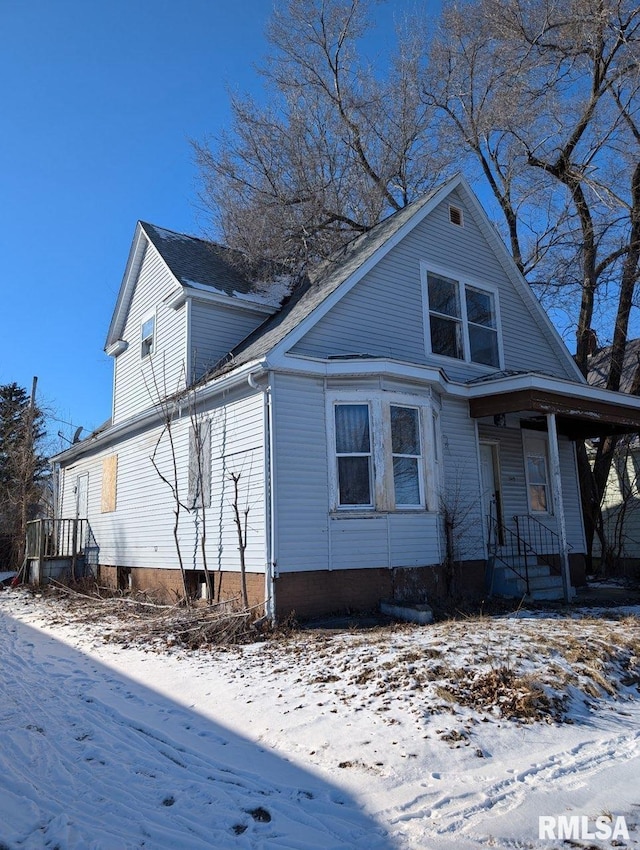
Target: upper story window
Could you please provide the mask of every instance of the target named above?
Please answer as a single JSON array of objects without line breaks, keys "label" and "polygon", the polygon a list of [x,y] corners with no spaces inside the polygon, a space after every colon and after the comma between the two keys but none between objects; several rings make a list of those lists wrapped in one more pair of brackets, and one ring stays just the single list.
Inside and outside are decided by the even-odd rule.
[{"label": "upper story window", "polygon": [[427,272],[427,293],[429,313],[429,333],[432,353],[494,367],[500,366],[496,294],[490,290],[467,284],[432,272]]},{"label": "upper story window", "polygon": [[154,349],[155,325],[155,316],[151,316],[142,323],[141,328],[141,357],[144,358],[153,353]]}]

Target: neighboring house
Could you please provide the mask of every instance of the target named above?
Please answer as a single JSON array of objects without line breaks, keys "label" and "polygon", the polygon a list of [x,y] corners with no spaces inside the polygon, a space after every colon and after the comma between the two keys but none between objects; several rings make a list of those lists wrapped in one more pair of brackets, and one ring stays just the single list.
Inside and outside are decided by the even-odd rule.
[{"label": "neighboring house", "polygon": [[[238,594],[240,556],[235,507],[242,527],[246,517],[245,557],[250,599],[276,617],[373,608],[383,599],[421,601],[457,594],[480,597],[488,590],[516,595],[529,589],[532,595],[570,597],[569,566],[573,583],[583,582],[585,544],[576,469],[575,439],[640,428],[640,400],[588,386],[464,179],[457,176],[352,242],[291,295],[284,279],[268,287],[241,270],[225,248],[139,222],[105,346],[115,363],[112,421],[107,426],[59,455],[59,517],[87,517],[96,545],[101,582],[172,593],[180,591],[172,490],[174,459],[181,503],[176,534],[192,591],[196,595],[204,580],[203,550],[221,596]],[[564,585],[541,560],[563,569]]]},{"label": "neighboring house", "polygon": [[[638,574],[640,563],[640,435],[636,432],[624,435],[619,441],[609,474],[602,504],[603,531],[608,550],[603,557],[599,537],[594,538],[593,553],[595,558],[602,559],[603,572],[618,574]],[[634,395],[640,394],[640,338],[627,341],[621,379],[620,391]],[[605,386],[609,368],[611,347],[604,347],[595,352],[589,362],[588,382],[595,387]]]}]

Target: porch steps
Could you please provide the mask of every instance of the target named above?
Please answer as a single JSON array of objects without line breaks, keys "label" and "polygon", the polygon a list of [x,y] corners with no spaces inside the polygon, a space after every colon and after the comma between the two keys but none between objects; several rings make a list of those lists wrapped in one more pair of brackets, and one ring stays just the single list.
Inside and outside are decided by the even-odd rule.
[{"label": "porch steps", "polygon": [[[513,571],[516,570],[524,576],[525,572],[525,567],[523,559],[510,559],[511,566],[496,560],[493,569],[492,593],[496,595],[512,598],[526,596],[527,588],[525,579]],[[551,572],[551,568],[546,564],[529,564],[528,570],[529,580],[529,599],[534,600],[564,600],[564,591],[562,577]],[[570,588],[570,595],[575,597],[575,588]]]}]

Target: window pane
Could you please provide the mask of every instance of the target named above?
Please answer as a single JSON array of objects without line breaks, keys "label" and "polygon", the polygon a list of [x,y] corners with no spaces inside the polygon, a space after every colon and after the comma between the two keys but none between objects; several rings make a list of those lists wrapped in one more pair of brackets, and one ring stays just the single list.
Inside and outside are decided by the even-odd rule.
[{"label": "window pane", "polygon": [[450,316],[458,318],[461,316],[459,300],[459,287],[456,281],[441,277],[432,274],[428,274],[428,287],[429,309],[433,312],[441,313]]},{"label": "window pane", "polygon": [[468,287],[465,290],[468,321],[490,328],[496,328],[493,304],[493,295],[483,291]]},{"label": "window pane", "polygon": [[529,485],[529,495],[530,509],[534,511],[547,512],[547,498],[546,487],[543,485]]},{"label": "window pane", "polygon": [[394,457],[393,460],[394,484],[395,488],[395,500],[396,506],[405,505],[415,506],[420,504],[420,492],[418,474],[418,458]]},{"label": "window pane", "polygon": [[432,353],[462,359],[461,325],[458,321],[446,319],[431,315],[430,320],[431,342]]},{"label": "window pane", "polygon": [[154,319],[155,318],[151,317],[142,324],[142,338],[145,339],[153,335],[154,327]]},{"label": "window pane", "polygon": [[497,331],[475,325],[469,325],[469,338],[471,353],[471,360],[474,362],[497,367],[499,364]]},{"label": "window pane", "polygon": [[416,409],[403,407],[391,406],[390,410],[391,422],[392,444],[392,451],[394,454],[417,455],[421,455],[419,434],[418,413]]},{"label": "window pane", "polygon": [[527,458],[527,467],[528,479],[531,484],[540,484],[545,485],[547,482],[545,458],[529,455]]},{"label": "window pane", "polygon": [[336,453],[369,453],[370,449],[369,420],[369,410],[368,405],[336,405],[335,410],[336,440]]},{"label": "window pane", "polygon": [[369,457],[338,457],[338,467],[340,498],[340,505],[371,505],[370,491]]}]

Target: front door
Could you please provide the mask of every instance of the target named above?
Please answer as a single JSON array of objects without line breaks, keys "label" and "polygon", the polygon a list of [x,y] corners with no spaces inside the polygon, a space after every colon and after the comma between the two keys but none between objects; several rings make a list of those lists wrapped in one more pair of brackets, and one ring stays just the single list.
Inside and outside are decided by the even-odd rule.
[{"label": "front door", "polygon": [[502,525],[498,454],[498,446],[494,443],[486,443],[480,442],[481,499],[483,520],[486,524],[487,536],[487,542],[490,548],[494,543],[502,543],[501,525]]}]

